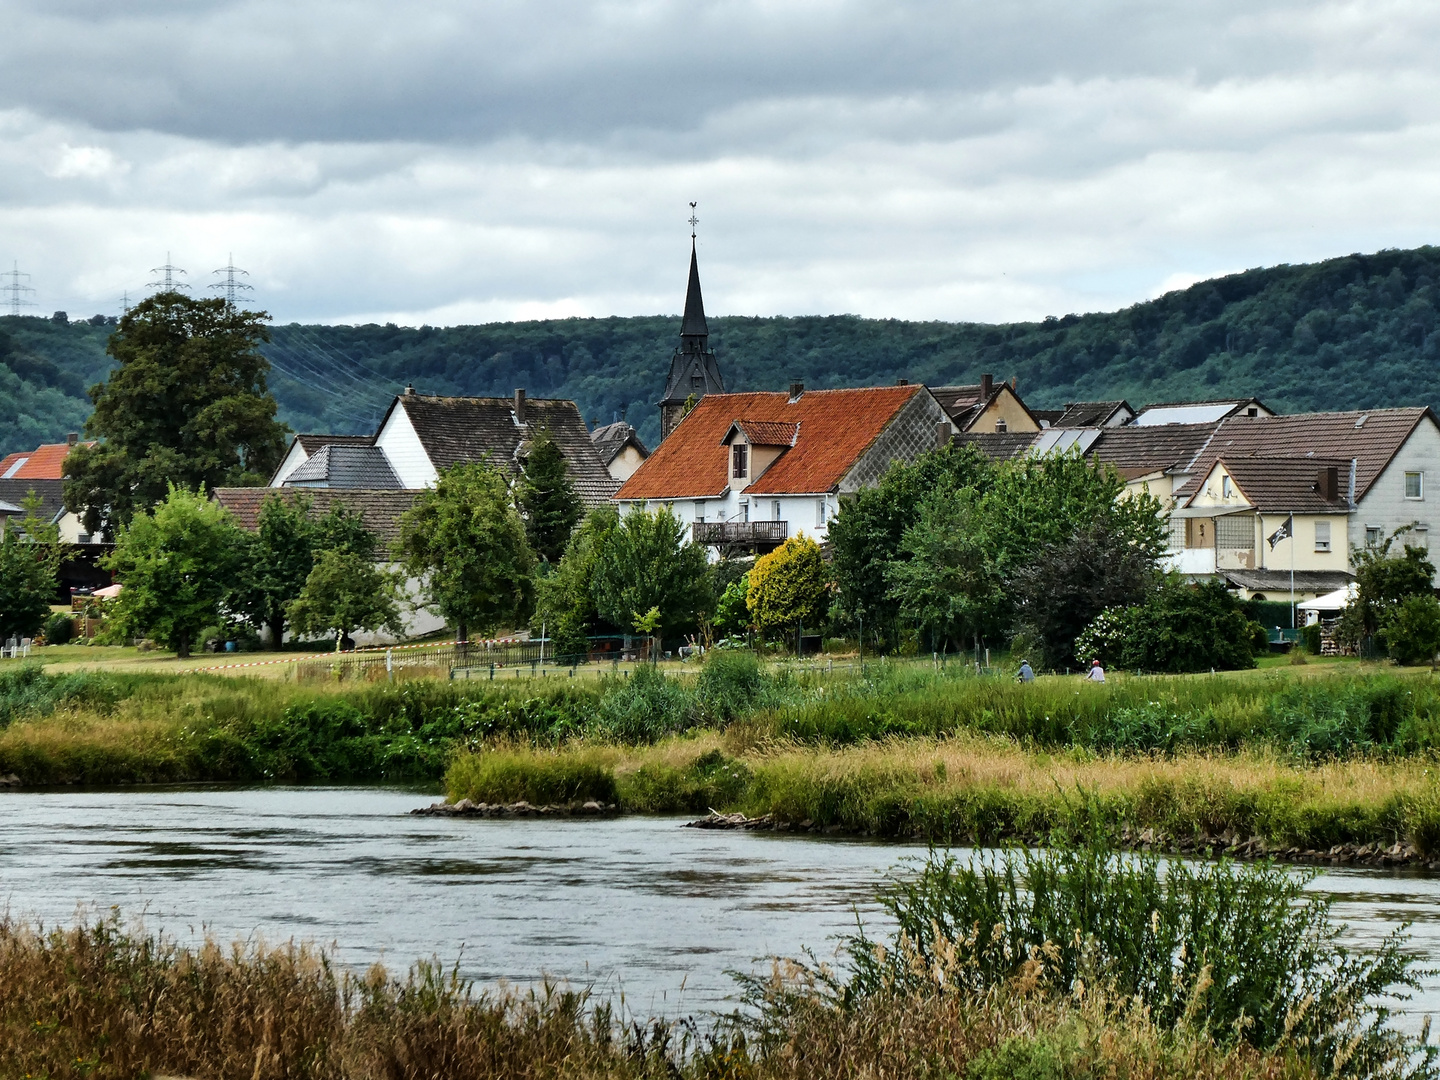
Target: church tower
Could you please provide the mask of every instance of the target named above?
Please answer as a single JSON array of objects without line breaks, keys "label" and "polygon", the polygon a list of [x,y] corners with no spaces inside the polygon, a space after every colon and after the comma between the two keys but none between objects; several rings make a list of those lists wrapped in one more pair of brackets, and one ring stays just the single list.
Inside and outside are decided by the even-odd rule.
[{"label": "church tower", "polygon": [[661,411],[661,440],[665,439],[685,415],[687,401],[693,407],[706,393],[725,393],[715,353],[708,348],[708,328],[704,312],[694,239],[692,235],[692,253],[686,299],[681,330],[681,343],[672,356],[670,369],[664,392],[658,404]]}]

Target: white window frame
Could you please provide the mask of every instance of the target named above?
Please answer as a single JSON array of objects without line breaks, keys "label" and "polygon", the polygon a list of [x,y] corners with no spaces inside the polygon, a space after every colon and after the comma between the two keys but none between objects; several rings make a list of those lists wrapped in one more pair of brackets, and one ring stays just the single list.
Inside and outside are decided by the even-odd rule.
[{"label": "white window frame", "polygon": [[1384,541],[1384,531],[1383,527],[1366,525],[1364,528],[1364,543],[1366,548],[1375,548],[1380,546]]},{"label": "white window frame", "polygon": [[1232,495],[1232,485],[1231,478],[1227,475],[1222,475],[1222,483],[1221,488],[1222,494],[1222,498],[1229,499]]},{"label": "white window frame", "polygon": [[694,522],[703,524],[706,520],[705,511],[706,513],[706,504],[704,500],[694,500]]},{"label": "white window frame", "polygon": [[1318,552],[1331,552],[1331,523],[1327,520],[1316,520],[1314,524],[1314,551]]},{"label": "white window frame", "polygon": [[741,500],[739,504],[739,512],[741,523],[747,523],[750,521],[750,505],[748,500]]},{"label": "white window frame", "polygon": [[780,500],[772,500],[772,520],[777,522],[782,520],[782,508]]},{"label": "white window frame", "polygon": [[[1405,471],[1403,475],[1405,488],[1405,499],[1413,501],[1419,501],[1423,500],[1423,479],[1424,475],[1423,471]],[[1417,493],[1413,495],[1410,494],[1410,481],[1413,476],[1416,482],[1416,489]]]},{"label": "white window frame", "polygon": [[816,523],[817,527],[823,527],[827,525],[828,500],[822,497],[816,500]]},{"label": "white window frame", "polygon": [[1429,551],[1429,526],[1416,523],[1408,533],[1404,534],[1404,547]]}]

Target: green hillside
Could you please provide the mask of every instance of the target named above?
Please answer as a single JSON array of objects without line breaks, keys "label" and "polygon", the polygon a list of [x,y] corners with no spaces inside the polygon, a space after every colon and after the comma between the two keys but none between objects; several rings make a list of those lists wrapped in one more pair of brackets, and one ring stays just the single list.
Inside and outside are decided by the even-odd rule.
[{"label": "green hillside", "polygon": [[[1069,400],[1125,398],[1138,405],[1153,401],[1254,394],[1282,411],[1440,403],[1439,248],[1429,247],[1249,271],[1205,282],[1120,311],[1010,324],[915,322],[836,316],[781,318],[711,317],[712,339],[729,389],[781,389],[792,380],[819,387],[889,383],[901,377],[933,384],[977,381],[982,372],[1018,377],[1021,394],[1034,406],[1058,406]],[[659,432],[655,407],[678,335],[677,315],[409,329],[392,326],[277,326],[269,353],[282,418],[298,431],[370,431],[393,393],[409,381],[425,392],[502,395],[521,385],[533,396],[574,397],[588,420],[608,421],[624,412],[652,444]],[[16,404],[0,418],[0,450],[24,449],[77,429],[88,411],[82,389],[104,374],[107,326],[8,316],[0,320],[0,395]]]}]

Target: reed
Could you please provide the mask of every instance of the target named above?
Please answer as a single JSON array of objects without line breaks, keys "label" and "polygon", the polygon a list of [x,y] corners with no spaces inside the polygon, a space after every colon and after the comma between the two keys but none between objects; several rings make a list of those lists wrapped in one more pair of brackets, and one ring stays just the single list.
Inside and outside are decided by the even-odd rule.
[{"label": "reed", "polygon": [[397,978],[377,967],[360,976],[337,968],[323,950],[291,944],[273,948],[253,941],[225,948],[212,941],[193,949],[121,927],[114,917],[49,931],[4,919],[0,930],[0,1075],[55,1080],[130,1080],[162,1074],[219,1080],[488,1080],[521,1076],[538,1080],[798,1080],[802,1077],[972,1078],[1119,1076],[1162,1080],[1238,1078],[1297,1080],[1318,1074],[1292,1047],[1269,1051],[1216,1039],[1196,1026],[1165,1030],[1141,1010],[1099,992],[1083,996],[1057,994],[1033,980],[1015,979],[981,994],[879,993],[848,1009],[787,984],[784,1015],[771,1015],[763,1036],[737,1020],[706,1029],[692,1021],[624,1017],[583,990],[546,986],[530,991],[481,989],[428,962]]}]

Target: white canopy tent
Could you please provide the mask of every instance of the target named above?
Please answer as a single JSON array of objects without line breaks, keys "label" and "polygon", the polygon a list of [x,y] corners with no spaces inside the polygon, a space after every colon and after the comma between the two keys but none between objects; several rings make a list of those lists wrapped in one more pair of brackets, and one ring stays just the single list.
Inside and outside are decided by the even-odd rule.
[{"label": "white canopy tent", "polygon": [[1358,586],[1352,582],[1343,588],[1298,604],[1297,610],[1305,614],[1307,624],[1317,620],[1324,615],[1333,615],[1345,609],[1358,593]]}]

